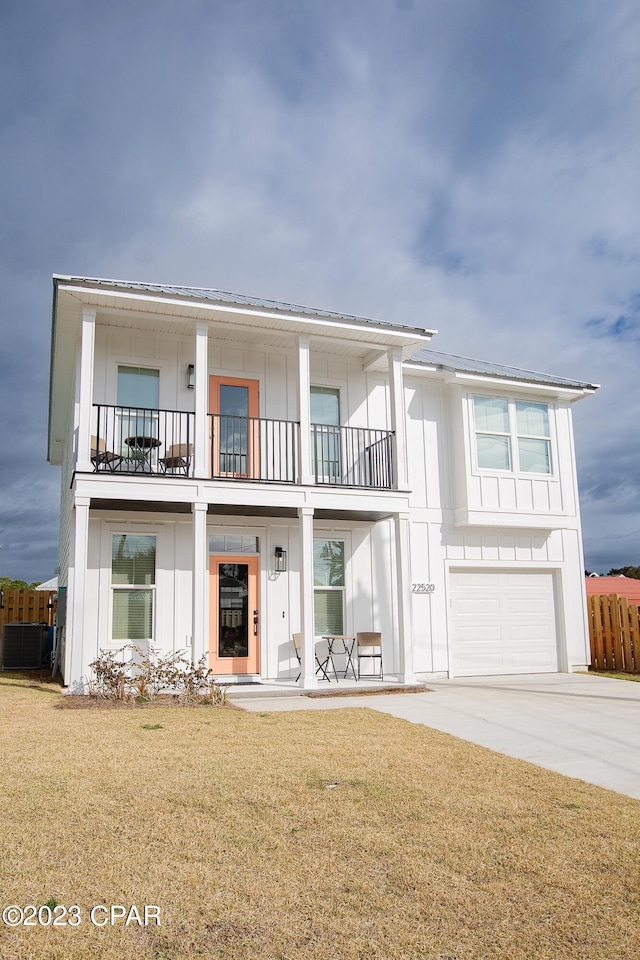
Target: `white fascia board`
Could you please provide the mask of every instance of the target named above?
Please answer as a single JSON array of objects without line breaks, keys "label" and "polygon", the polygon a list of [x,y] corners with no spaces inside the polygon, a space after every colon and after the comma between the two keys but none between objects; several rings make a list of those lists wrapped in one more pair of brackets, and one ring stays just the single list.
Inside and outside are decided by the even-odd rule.
[{"label": "white fascia board", "polygon": [[60,284],[58,289],[73,295],[82,300],[81,294],[118,299],[135,302],[158,303],[177,308],[189,307],[193,309],[215,313],[229,313],[277,321],[285,320],[314,326],[320,329],[350,330],[356,332],[361,332],[374,330],[380,334],[391,337],[415,340],[419,342],[429,342],[436,332],[417,328],[415,334],[411,333],[409,328],[400,329],[383,325],[379,326],[374,322],[361,324],[347,321],[339,321],[308,315],[303,315],[275,312],[253,308],[248,306],[236,307],[229,304],[219,304],[202,301],[195,301],[165,297],[151,296],[131,291],[107,290],[96,288],[76,286],[72,284]]},{"label": "white fascia board", "polygon": [[438,376],[447,383],[452,383],[475,385],[482,387],[487,386],[494,388],[506,388],[512,390],[540,392],[559,397],[563,397],[573,400],[581,399],[585,396],[592,395],[600,386],[596,384],[582,387],[564,387],[558,384],[545,383],[504,378],[496,376],[444,370],[434,365],[417,364],[406,360],[403,365],[407,372],[413,374],[423,373]]},{"label": "white fascia board", "polygon": [[560,397],[579,399],[587,395],[593,394],[597,388],[597,385],[581,387],[564,387],[560,385],[510,379],[504,379],[488,375],[470,374],[461,372],[453,374],[453,379],[458,382],[481,385],[488,384],[494,387],[500,385],[511,389],[530,390],[550,394]]}]

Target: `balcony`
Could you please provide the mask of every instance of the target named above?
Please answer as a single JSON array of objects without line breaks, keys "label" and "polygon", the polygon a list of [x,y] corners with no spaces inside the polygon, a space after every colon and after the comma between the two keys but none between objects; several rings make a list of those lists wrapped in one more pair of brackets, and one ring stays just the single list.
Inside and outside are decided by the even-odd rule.
[{"label": "balcony", "polygon": [[[133,474],[189,478],[194,476],[195,415],[187,412],[94,404],[91,443],[91,462],[96,473]],[[209,475],[211,479],[286,484],[300,483],[300,424],[292,421],[208,414],[209,438]],[[385,430],[312,424],[310,442],[312,475],[316,484],[322,485],[393,490],[394,433]]]},{"label": "balcony", "polygon": [[374,429],[311,424],[311,455],[314,478],[317,484],[389,489],[393,487],[393,432]]},{"label": "balcony", "polygon": [[213,414],[209,418],[211,477],[215,479],[228,479],[286,483],[296,483],[299,475],[299,426],[298,422]]},{"label": "balcony", "polygon": [[193,472],[194,414],[187,412],[123,406],[94,405],[94,430],[91,437],[91,461],[97,473],[162,475],[192,477]]}]

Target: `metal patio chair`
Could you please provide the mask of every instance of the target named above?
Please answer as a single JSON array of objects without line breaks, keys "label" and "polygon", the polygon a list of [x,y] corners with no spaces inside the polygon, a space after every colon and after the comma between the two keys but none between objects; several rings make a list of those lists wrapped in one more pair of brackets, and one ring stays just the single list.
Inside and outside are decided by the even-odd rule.
[{"label": "metal patio chair", "polygon": [[[358,665],[358,680],[362,677],[368,678],[383,679],[382,648],[382,640],[381,633],[377,632],[358,632],[356,635],[356,641]],[[361,670],[361,659],[379,660],[379,673],[362,674]]]},{"label": "metal patio chair", "polygon": [[[316,677],[319,673],[325,679],[330,682],[331,679],[327,672],[327,668],[330,662],[330,657],[328,654],[324,660],[320,659],[315,651],[315,642],[314,645],[314,650],[316,665]],[[301,633],[293,633],[293,639],[294,647],[297,659],[301,668]],[[296,683],[301,677],[301,670],[296,679]]]},{"label": "metal patio chair", "polygon": [[171,445],[168,449],[165,457],[159,459],[159,463],[163,473],[171,472],[188,476],[191,460],[193,447],[191,443],[180,443]]},{"label": "metal patio chair", "polygon": [[113,472],[124,461],[122,456],[107,450],[105,440],[92,435],[91,438],[91,460],[97,472],[101,466]]}]

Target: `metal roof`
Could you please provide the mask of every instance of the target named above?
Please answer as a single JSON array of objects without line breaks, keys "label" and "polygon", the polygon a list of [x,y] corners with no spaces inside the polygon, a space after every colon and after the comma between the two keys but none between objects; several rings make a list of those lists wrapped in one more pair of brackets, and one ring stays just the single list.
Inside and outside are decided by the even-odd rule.
[{"label": "metal roof", "polygon": [[410,358],[409,363],[425,366],[431,366],[442,370],[488,376],[571,389],[594,390],[598,389],[598,385],[570,379],[480,360],[457,356],[432,350],[428,348],[422,348]]},{"label": "metal roof", "polygon": [[236,306],[243,306],[295,315],[307,315],[331,319],[339,322],[364,324],[384,329],[405,331],[409,334],[417,336],[434,333],[435,331],[403,324],[396,324],[385,321],[334,312],[317,308],[232,293],[216,289],[202,288],[96,278],[54,275],[54,283],[65,283],[80,286],[100,287],[113,290],[128,290],[193,300],[201,300]]}]

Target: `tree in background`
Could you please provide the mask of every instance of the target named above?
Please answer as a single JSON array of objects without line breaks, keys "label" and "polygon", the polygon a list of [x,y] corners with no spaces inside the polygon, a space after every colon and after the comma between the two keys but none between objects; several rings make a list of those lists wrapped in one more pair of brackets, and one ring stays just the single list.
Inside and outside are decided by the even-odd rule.
[{"label": "tree in background", "polygon": [[31,583],[21,580],[17,580],[4,576],[6,577],[0,577],[0,590],[23,589],[34,589],[39,585],[40,581],[36,581]]},{"label": "tree in background", "polygon": [[622,575],[631,578],[640,579],[640,566],[625,566],[621,568],[613,568],[609,571],[608,576],[618,576]]}]

